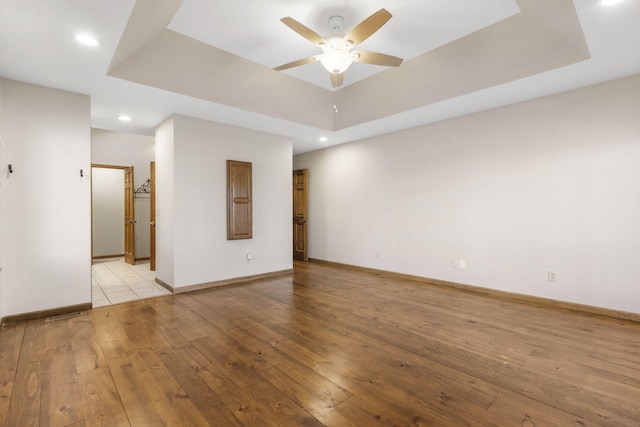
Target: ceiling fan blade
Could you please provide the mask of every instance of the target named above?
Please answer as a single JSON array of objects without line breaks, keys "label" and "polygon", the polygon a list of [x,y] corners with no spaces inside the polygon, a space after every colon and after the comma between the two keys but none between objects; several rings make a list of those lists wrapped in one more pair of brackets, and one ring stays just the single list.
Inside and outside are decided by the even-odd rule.
[{"label": "ceiling fan blade", "polygon": [[279,71],[299,66],[315,62],[319,59],[319,56],[315,56],[291,62],[274,68],[274,70]]},{"label": "ceiling fan blade", "polygon": [[308,40],[317,45],[321,45],[327,43],[325,39],[314,31],[292,18],[290,17],[286,17],[281,19],[281,23],[282,22],[297,33]]},{"label": "ceiling fan blade", "polygon": [[354,46],[359,44],[368,38],[384,25],[392,16],[387,10],[383,8],[371,15],[359,24],[344,37],[344,41],[350,41]]},{"label": "ceiling fan blade", "polygon": [[402,58],[397,57],[385,54],[375,52],[361,51],[355,51],[351,53],[355,56],[354,62],[376,65],[397,67],[403,62]]},{"label": "ceiling fan blade", "polygon": [[333,88],[342,86],[344,79],[344,73],[341,73],[337,74],[331,73],[330,75],[332,86]]}]

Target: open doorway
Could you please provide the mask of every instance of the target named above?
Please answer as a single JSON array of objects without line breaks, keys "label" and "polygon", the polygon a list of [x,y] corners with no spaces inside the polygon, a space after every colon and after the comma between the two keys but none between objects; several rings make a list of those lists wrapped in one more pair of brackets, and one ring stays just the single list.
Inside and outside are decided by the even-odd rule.
[{"label": "open doorway", "polygon": [[149,258],[151,254],[150,219],[150,209],[152,202],[152,176],[135,188],[133,184],[134,180],[133,167],[123,166],[93,164],[92,171],[92,303],[95,307],[169,293],[155,282],[155,274],[150,268]]},{"label": "open doorway", "polygon": [[[131,216],[133,207],[124,205],[132,205],[131,201],[125,202],[126,189],[125,172],[128,167],[108,165],[92,165],[92,259],[95,260],[120,257],[126,257],[135,261],[135,237],[125,236],[125,222],[134,221],[131,217],[125,218],[127,207]],[[126,241],[130,244],[133,239],[133,248],[125,248]],[[133,231],[129,228],[129,234]]]}]

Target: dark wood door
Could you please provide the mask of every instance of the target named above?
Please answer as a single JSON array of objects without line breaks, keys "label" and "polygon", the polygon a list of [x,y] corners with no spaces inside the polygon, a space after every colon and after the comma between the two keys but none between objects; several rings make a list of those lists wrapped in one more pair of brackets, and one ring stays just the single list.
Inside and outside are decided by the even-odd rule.
[{"label": "dark wood door", "polygon": [[135,227],[134,204],[134,174],[133,167],[127,167],[124,169],[125,175],[125,194],[124,199],[125,216],[124,220],[125,238],[125,256],[124,258],[126,263],[131,264],[135,264]]},{"label": "dark wood door", "polygon": [[155,195],[155,162],[151,162],[150,165],[150,270],[155,272],[156,268],[156,223],[155,204],[156,200]]},{"label": "dark wood door", "polygon": [[308,225],[307,218],[308,213],[307,200],[307,169],[302,169],[293,171],[293,257],[295,260],[308,261],[308,252],[307,229]]}]

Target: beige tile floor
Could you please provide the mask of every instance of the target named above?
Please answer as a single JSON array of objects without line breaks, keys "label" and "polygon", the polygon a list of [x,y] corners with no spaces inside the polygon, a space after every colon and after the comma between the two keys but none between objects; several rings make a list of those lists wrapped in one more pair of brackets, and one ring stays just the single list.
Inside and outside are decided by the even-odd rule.
[{"label": "beige tile floor", "polygon": [[149,261],[140,261],[134,265],[126,264],[122,258],[94,261],[92,268],[92,301],[93,307],[98,307],[145,298],[170,294],[170,292],[155,282],[155,272],[149,270]]}]

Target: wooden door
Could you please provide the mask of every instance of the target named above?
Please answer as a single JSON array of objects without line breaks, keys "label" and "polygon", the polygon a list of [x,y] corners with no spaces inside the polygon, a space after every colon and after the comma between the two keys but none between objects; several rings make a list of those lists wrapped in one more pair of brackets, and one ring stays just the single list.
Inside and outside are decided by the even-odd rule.
[{"label": "wooden door", "polygon": [[125,238],[125,256],[124,258],[126,263],[131,264],[135,264],[135,227],[134,204],[134,174],[133,167],[127,167],[124,169],[125,175],[125,194],[124,198],[125,216],[124,220]]},{"label": "wooden door", "polygon": [[156,201],[155,196],[155,162],[150,162],[150,270],[155,272],[156,268],[156,220],[155,205]]},{"label": "wooden door", "polygon": [[227,160],[227,240],[248,239],[252,239],[252,163],[232,160]]},{"label": "wooden door", "polygon": [[308,261],[307,221],[307,215],[308,211],[307,202],[307,169],[293,171],[293,257],[295,260]]}]

